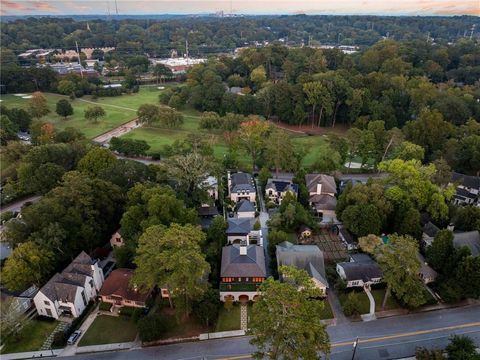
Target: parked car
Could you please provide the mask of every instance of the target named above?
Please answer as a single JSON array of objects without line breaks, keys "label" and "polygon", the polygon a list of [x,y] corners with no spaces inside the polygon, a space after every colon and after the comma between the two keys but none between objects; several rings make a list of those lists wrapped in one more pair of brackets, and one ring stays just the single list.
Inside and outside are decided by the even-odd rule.
[{"label": "parked car", "polygon": [[77,330],[72,333],[67,342],[69,346],[70,345],[73,345],[78,339],[81,336],[82,332],[81,330]]}]

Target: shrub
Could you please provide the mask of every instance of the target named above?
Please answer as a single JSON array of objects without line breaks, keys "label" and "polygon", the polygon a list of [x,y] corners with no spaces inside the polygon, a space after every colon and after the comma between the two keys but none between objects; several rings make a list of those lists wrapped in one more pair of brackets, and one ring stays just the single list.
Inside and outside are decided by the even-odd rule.
[{"label": "shrub", "polygon": [[0,223],[6,222],[14,217],[14,213],[11,211],[7,211],[0,215]]},{"label": "shrub", "polygon": [[99,306],[99,310],[104,311],[110,311],[110,310],[112,306],[112,304],[111,303],[101,302]]},{"label": "shrub", "polygon": [[360,306],[359,297],[357,293],[353,291],[348,294],[348,295],[343,307],[344,314],[347,316],[358,315],[360,314]]},{"label": "shrub", "polygon": [[138,323],[139,336],[142,341],[146,342],[153,341],[158,339],[166,332],[168,324],[165,321],[160,315],[150,315],[152,316],[147,316],[139,320]]},{"label": "shrub", "polygon": [[52,346],[54,348],[62,348],[66,345],[68,338],[67,333],[66,333],[63,331],[58,331],[60,332],[56,332],[53,337]]}]

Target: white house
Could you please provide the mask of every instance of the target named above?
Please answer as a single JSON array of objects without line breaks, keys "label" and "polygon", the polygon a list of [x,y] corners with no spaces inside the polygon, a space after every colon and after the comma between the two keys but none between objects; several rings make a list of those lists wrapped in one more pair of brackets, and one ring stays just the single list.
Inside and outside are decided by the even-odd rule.
[{"label": "white house", "polygon": [[256,190],[254,181],[251,175],[247,173],[240,172],[231,174],[229,171],[227,176],[228,180],[228,184],[229,196],[232,201],[236,203],[243,199],[249,200],[250,202],[255,203],[256,199]]},{"label": "white house", "polygon": [[350,262],[345,262],[337,263],[336,270],[338,274],[346,283],[346,288],[355,287],[361,287],[368,286],[382,282],[383,274],[380,268],[376,262],[366,254],[356,254],[350,256]]},{"label": "white house", "polygon": [[453,172],[451,182],[452,183],[457,185],[456,192],[454,196],[453,203],[456,205],[475,205],[480,206],[480,176],[471,176]]},{"label": "white house", "polygon": [[218,191],[218,181],[216,177],[212,176],[208,176],[204,181],[204,185],[209,195],[214,201],[218,200],[219,196]]},{"label": "white house", "polygon": [[63,316],[76,318],[84,311],[89,301],[95,299],[104,281],[104,276],[96,261],[94,261],[85,252],[81,252],[62,272],[54,275],[38,292],[34,298],[35,307],[40,315],[51,317],[57,319]]}]

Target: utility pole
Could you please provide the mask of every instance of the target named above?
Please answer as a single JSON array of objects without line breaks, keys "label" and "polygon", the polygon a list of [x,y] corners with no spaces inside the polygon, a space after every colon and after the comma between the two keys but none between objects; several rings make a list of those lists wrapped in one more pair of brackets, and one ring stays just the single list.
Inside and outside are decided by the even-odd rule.
[{"label": "utility pole", "polygon": [[353,344],[353,350],[352,359],[350,360],[354,360],[356,352],[356,351],[358,344],[358,339],[359,341],[358,336]]},{"label": "utility pole", "polygon": [[469,39],[472,40],[474,32],[475,26],[475,24],[473,24],[471,30],[470,36]]},{"label": "utility pole", "polygon": [[80,57],[80,53],[78,45],[78,43],[79,42],[75,41],[77,53],[78,55],[78,62],[80,66],[80,71],[82,79],[84,78],[81,62]]}]

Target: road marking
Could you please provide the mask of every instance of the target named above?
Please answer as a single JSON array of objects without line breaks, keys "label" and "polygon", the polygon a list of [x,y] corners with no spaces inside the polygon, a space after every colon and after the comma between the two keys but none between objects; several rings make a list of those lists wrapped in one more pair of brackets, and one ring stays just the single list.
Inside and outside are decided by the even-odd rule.
[{"label": "road marking", "polygon": [[[423,330],[416,331],[385,336],[366,339],[359,339],[358,344],[375,342],[399,338],[412,336],[425,334],[444,331],[460,329],[464,328],[480,326],[480,322],[473,322],[475,323],[470,323],[452,326],[446,327]],[[337,347],[353,345],[354,340],[349,341],[334,343],[331,346],[332,348]]]},{"label": "road marking", "polygon": [[[459,325],[437,328],[425,330],[421,330],[410,332],[402,333],[391,335],[366,339],[359,339],[358,344],[370,343],[393,339],[426,334],[444,331],[461,329],[480,326],[480,322],[473,322]],[[252,354],[241,355],[221,358],[217,360],[235,360],[248,359],[252,358]],[[352,341],[339,342],[331,344],[332,348],[347,346],[352,346],[355,340],[350,340]]]}]

